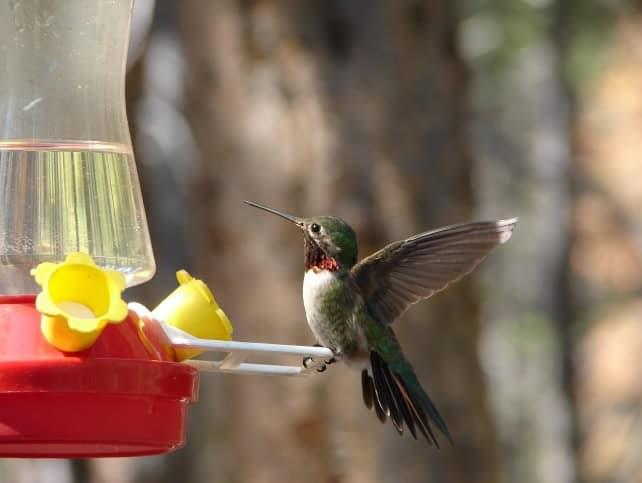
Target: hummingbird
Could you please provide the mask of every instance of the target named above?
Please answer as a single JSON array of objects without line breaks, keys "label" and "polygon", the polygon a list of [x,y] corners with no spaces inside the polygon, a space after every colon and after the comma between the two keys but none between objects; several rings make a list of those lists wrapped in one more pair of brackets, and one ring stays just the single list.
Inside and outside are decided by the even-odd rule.
[{"label": "hummingbird", "polygon": [[390,244],[357,263],[358,248],[356,234],[349,224],[339,218],[331,216],[297,217],[251,201],[244,201],[249,205],[284,218],[297,226],[303,232],[304,254],[303,300],[308,325],[319,344],[332,350],[333,358],[324,362],[328,364],[340,361],[360,370],[363,401],[368,409],[373,409],[382,423],[389,419],[399,434],[403,434],[405,426],[416,440],[418,430],[429,443],[440,448],[434,429],[438,429],[452,445],[453,440],[444,420],[418,379],[412,366],[405,356],[391,325],[413,304],[428,298],[469,273],[498,245],[505,243],[511,235],[518,218],[495,221],[472,222],[434,229]]}]

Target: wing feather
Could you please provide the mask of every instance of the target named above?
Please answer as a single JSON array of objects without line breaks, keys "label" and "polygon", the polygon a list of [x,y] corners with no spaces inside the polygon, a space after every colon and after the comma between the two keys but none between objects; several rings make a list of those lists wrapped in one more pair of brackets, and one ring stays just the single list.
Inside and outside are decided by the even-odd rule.
[{"label": "wing feather", "polygon": [[446,227],[416,235],[408,239],[393,243],[366,258],[352,269],[351,275],[367,301],[369,308],[383,320],[391,323],[403,313],[409,306],[446,288],[449,284],[458,280],[473,270],[496,246],[505,242],[510,238],[517,219],[512,219],[488,222],[476,222]]}]

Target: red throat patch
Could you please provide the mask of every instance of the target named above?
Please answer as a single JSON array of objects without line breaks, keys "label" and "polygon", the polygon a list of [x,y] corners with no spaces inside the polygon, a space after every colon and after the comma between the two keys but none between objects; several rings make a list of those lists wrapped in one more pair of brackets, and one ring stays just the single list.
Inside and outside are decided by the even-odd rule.
[{"label": "red throat patch", "polygon": [[339,271],[340,268],[338,263],[335,258],[328,257],[324,257],[317,263],[316,267],[320,270],[328,270],[332,272]]}]

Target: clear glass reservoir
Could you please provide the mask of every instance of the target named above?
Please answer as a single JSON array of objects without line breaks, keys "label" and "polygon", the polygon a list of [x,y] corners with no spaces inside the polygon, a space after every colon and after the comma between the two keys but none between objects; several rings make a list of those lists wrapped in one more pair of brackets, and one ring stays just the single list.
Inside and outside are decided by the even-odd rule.
[{"label": "clear glass reservoir", "polygon": [[7,0],[0,2],[0,195],[0,295],[36,292],[38,288],[29,273],[31,268],[44,261],[61,262],[71,252],[87,252],[101,267],[122,271],[130,287],[153,277],[155,266],[129,133],[125,108],[125,70],[132,0],[89,1],[85,0]]}]

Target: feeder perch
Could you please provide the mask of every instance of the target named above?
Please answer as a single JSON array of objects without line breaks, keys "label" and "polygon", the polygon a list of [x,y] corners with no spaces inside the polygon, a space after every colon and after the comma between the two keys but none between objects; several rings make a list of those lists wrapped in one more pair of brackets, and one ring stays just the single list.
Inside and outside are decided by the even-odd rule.
[{"label": "feeder perch", "polygon": [[[179,353],[183,351],[194,351],[198,353],[208,352],[222,354],[227,354],[222,359],[213,361],[189,359],[182,361],[202,372],[215,372],[241,374],[296,376],[303,376],[316,373],[316,369],[325,363],[323,362],[333,357],[333,353],[329,348],[321,347],[235,341],[213,340],[199,338],[157,319],[143,306],[137,303],[130,303],[129,308],[144,320],[152,320],[159,324],[174,349]],[[244,362],[248,359],[260,358],[267,355],[277,355],[289,357],[298,364],[273,364]],[[311,362],[305,368],[301,364],[301,360],[305,357],[311,357]]]}]

